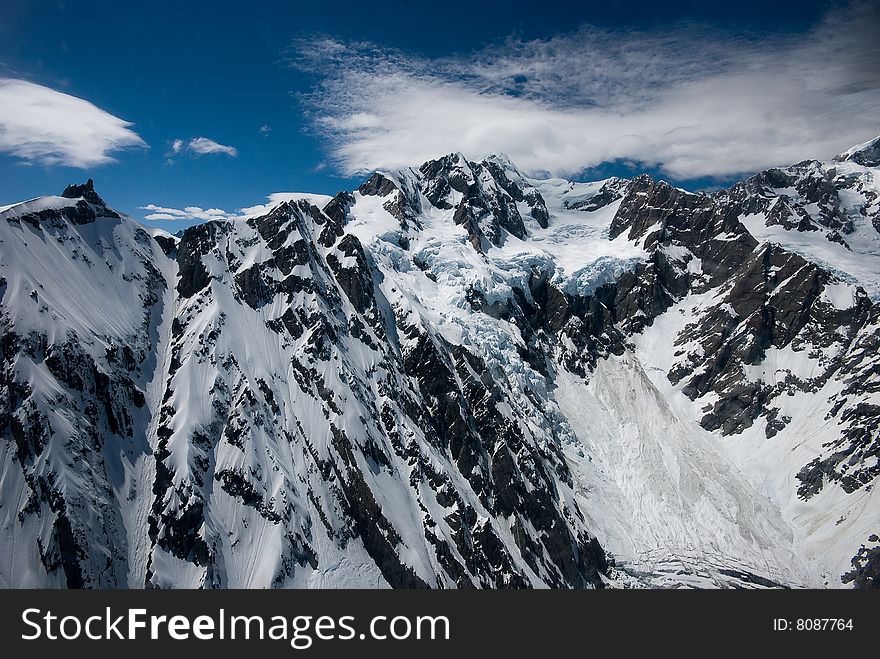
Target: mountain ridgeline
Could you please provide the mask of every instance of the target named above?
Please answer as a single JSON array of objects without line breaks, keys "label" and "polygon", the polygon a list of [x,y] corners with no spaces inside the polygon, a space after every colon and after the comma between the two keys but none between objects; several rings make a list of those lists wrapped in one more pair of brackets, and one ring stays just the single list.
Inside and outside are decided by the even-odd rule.
[{"label": "mountain ridgeline", "polygon": [[199,224],[172,236],[109,209],[89,183],[0,210],[0,585],[7,587],[316,587],[491,588],[880,586],[880,500],[874,489],[880,468],[880,138],[824,162],[812,161],[766,171],[714,194],[691,193],[645,175],[590,183],[529,179],[502,155],[474,163],[455,153],[412,169],[375,173],[358,188],[314,204],[315,195],[284,201],[264,215]]}]

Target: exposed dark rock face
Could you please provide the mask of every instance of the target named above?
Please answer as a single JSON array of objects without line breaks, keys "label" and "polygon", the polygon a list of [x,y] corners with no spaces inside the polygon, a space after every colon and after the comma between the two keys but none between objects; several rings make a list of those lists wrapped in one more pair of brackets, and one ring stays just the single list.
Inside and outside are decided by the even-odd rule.
[{"label": "exposed dark rock face", "polygon": [[395,183],[381,173],[376,172],[358,188],[358,192],[366,196],[387,196],[398,189]]},{"label": "exposed dark rock face", "polygon": [[176,288],[181,296],[189,298],[203,290],[209,284],[209,275],[201,257],[209,253],[213,246],[216,234],[225,232],[225,224],[218,222],[210,222],[191,227],[184,232],[177,246],[176,259],[179,270],[179,276]]},{"label": "exposed dark rock face", "polygon": [[857,554],[853,558],[851,562],[853,569],[842,576],[842,582],[847,583],[852,583],[854,588],[863,589],[880,589],[880,545],[876,545],[880,539],[876,534],[872,534],[867,541],[875,546],[869,548],[862,544]]},{"label": "exposed dark rock face", "polygon": [[[706,277],[704,286],[713,288],[728,280],[733,269],[757,247],[758,243],[739,222],[740,206],[726,203],[724,195],[713,198],[706,195],[690,193],[673,187],[664,182],[655,182],[646,174],[632,180],[611,225],[610,235],[612,239],[625,232],[630,240],[642,241],[647,249],[662,252],[676,246],[684,247],[701,262],[702,272]],[[690,287],[686,284],[671,282],[674,286],[670,291],[679,296]]]},{"label": "exposed dark rock face", "polygon": [[165,255],[172,258],[176,258],[177,240],[172,236],[167,236],[159,234],[155,236],[155,240],[162,250]]},{"label": "exposed dark rock face", "polygon": [[826,443],[824,455],[816,457],[797,474],[800,482],[798,493],[805,500],[819,493],[827,483],[837,483],[847,494],[869,485],[880,473],[876,458],[880,453],[880,406],[862,401],[880,390],[877,380],[880,367],[875,357],[880,349],[880,305],[871,305],[862,298],[859,305],[863,311],[864,321],[858,324],[852,340],[840,359],[835,361],[836,376],[846,383],[842,391],[833,398],[834,405],[828,415],[837,420],[841,430],[840,437]]},{"label": "exposed dark rock face", "polygon": [[341,191],[324,207],[323,211],[332,221],[335,225],[343,226],[346,224],[349,211],[354,202],[354,198],[352,194],[345,191]]},{"label": "exposed dark rock face", "polygon": [[[611,238],[626,232],[629,239],[641,241],[653,256],[644,266],[620,278],[614,313],[619,328],[637,333],[689,292],[718,291],[715,302],[676,337],[680,359],[669,373],[671,383],[684,383],[683,392],[693,399],[712,394],[716,399],[702,420],[702,426],[728,434],[741,432],[762,415],[769,418],[768,435],[780,427],[772,400],[792,388],[814,389],[837,370],[839,362],[826,364],[829,371],[812,383],[791,381],[783,387],[743,381],[743,368],[760,364],[771,347],[813,351],[839,346],[845,350],[858,329],[866,323],[872,304],[862,292],[851,308],[841,310],[820,299],[823,289],[834,281],[834,276],[813,263],[772,244],[759,246],[738,218],[763,211],[774,222],[773,210],[787,197],[771,197],[768,188],[797,187],[804,193],[797,212],[804,213],[803,205],[817,203],[823,226],[841,227],[837,187],[829,186],[829,176],[816,171],[814,162],[793,167],[795,174],[771,169],[712,197],[688,193],[642,175],[631,182],[611,226]],[[692,258],[700,263],[699,274],[686,267]],[[791,223],[786,229],[802,231],[809,228]]]},{"label": "exposed dark rock face", "polygon": [[540,193],[529,184],[514,170],[512,175],[511,169],[512,165],[505,159],[496,158],[487,160],[484,165],[495,181],[514,201],[523,202],[530,208],[529,215],[543,228],[547,228],[549,221],[549,215],[545,202]]}]

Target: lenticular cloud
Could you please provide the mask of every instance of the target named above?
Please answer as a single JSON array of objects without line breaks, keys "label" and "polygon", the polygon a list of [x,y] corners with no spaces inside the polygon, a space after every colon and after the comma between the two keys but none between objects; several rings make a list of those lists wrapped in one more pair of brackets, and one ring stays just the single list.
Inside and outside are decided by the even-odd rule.
[{"label": "lenticular cloud", "polygon": [[130,127],[131,123],[112,115],[83,99],[56,91],[48,87],[18,79],[0,78],[0,150],[29,162],[52,165],[60,164],[84,168],[113,162],[111,152],[130,147],[146,147],[145,143]]}]

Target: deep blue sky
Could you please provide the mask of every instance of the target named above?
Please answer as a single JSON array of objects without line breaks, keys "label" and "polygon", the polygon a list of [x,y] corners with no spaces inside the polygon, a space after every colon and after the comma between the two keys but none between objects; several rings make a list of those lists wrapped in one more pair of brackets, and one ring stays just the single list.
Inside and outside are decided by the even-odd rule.
[{"label": "deep blue sky", "polygon": [[[30,2],[3,0],[0,16],[0,75],[28,80],[87,100],[104,110],[129,122],[150,147],[114,153],[117,162],[85,170],[58,165],[24,164],[17,158],[0,152],[0,204],[58,192],[68,183],[94,177],[99,192],[116,208],[143,218],[142,205],[219,207],[230,210],[263,202],[264,195],[278,191],[305,191],[331,194],[358,183],[340,176],[332,167],[316,168],[326,160],[326,143],[309,129],[296,93],[313,89],[314,77],[284,66],[284,53],[293,38],[327,33],[343,41],[364,40],[429,57],[471,52],[515,34],[528,39],[564,33],[587,23],[612,29],[655,28],[685,19],[709,23],[731,30],[803,30],[818,19],[828,2],[644,2],[608,0],[601,2],[481,2],[433,1],[260,3],[222,2]],[[216,155],[165,162],[171,139],[204,136],[239,149],[237,158]],[[264,124],[273,129],[266,137],[259,132]]]}]

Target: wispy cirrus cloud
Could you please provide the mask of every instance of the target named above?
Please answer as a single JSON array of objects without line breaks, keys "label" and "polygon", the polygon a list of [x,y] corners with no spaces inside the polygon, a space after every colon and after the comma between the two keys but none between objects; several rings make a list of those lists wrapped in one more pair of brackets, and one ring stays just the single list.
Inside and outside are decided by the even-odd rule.
[{"label": "wispy cirrus cloud", "polygon": [[179,154],[188,154],[196,156],[215,154],[224,154],[233,157],[238,157],[238,150],[234,147],[221,144],[211,139],[204,137],[197,137],[188,140],[176,139],[171,143],[171,153],[176,155]]},{"label": "wispy cirrus cloud", "polygon": [[417,164],[451,151],[461,151],[472,158],[503,151],[527,171],[570,175],[607,161],[635,161],[659,168],[673,178],[724,177],[812,157],[825,158],[880,133],[880,53],[876,45],[880,16],[876,3],[858,2],[837,9],[807,33],[737,34],[687,22],[652,32],[620,32],[585,26],[573,33],[544,40],[512,39],[466,56],[425,58],[364,43],[344,43],[331,38],[303,39],[293,44],[291,65],[320,76],[317,88],[303,99],[319,132],[328,140],[332,161],[346,174]]},{"label": "wispy cirrus cloud", "polygon": [[0,77],[0,150],[28,162],[46,165],[64,165],[81,168],[86,168],[113,162],[112,153],[126,148],[147,146],[141,137],[130,128],[132,124],[103,110],[86,100],[54,90],[48,87],[16,78]]}]

